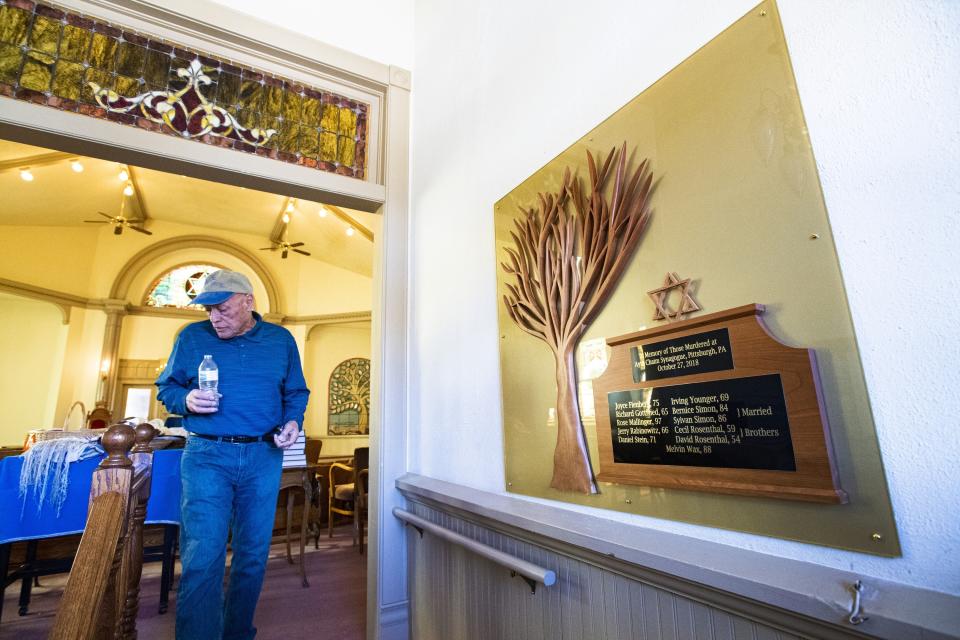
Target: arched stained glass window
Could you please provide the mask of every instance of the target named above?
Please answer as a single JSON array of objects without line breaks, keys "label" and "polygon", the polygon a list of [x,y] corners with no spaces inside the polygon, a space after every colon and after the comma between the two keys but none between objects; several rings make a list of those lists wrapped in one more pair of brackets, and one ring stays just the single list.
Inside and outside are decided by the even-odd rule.
[{"label": "arched stained glass window", "polygon": [[147,293],[145,304],[149,306],[157,307],[198,309],[203,307],[192,304],[193,299],[202,291],[202,284],[208,274],[221,268],[217,266],[206,264],[189,264],[174,268],[160,276]]},{"label": "arched stained glass window", "polygon": [[353,358],[341,362],[333,371],[330,377],[329,390],[328,435],[338,435],[369,434],[370,368],[370,360],[365,358]]}]

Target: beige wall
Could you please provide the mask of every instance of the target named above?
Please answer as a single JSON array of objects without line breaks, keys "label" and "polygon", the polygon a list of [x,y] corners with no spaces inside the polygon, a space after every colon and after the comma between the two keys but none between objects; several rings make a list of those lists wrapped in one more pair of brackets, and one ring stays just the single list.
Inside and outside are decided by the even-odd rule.
[{"label": "beige wall", "polygon": [[4,250],[0,254],[0,277],[76,295],[90,296],[90,275],[100,236],[98,225],[87,227],[68,228],[47,226],[6,226],[2,228]]},{"label": "beige wall", "polygon": [[58,307],[50,303],[0,294],[0,363],[0,406],[4,407],[0,415],[0,445],[22,444],[26,429],[59,426],[63,416],[55,416],[58,386],[49,382],[59,380],[63,365],[68,329],[63,323],[63,315]]},{"label": "beige wall", "polygon": [[[254,285],[258,311],[300,316],[369,311],[372,303],[372,279],[312,258],[280,259],[278,253],[260,254],[265,239],[237,232],[211,232],[186,225],[152,220],[153,237],[132,233],[114,236],[108,227],[4,226],[4,252],[0,253],[0,278],[97,300],[108,297],[119,273],[132,258],[158,241],[186,235],[214,235],[244,248],[257,257],[279,287],[282,309],[270,309],[266,289],[249,266],[233,254],[213,249],[186,249],[170,251],[146,265],[131,280],[126,301],[139,306],[156,277],[171,267],[190,262],[206,262],[247,273]],[[0,378],[5,409],[0,422],[0,444],[20,444],[28,428],[60,426],[71,403],[80,399],[90,411],[96,398],[106,314],[100,309],[71,308],[70,323],[64,326],[60,309],[52,304],[0,293]],[[338,332],[328,325],[313,334],[324,345],[319,349],[307,342],[308,325],[290,325],[306,364],[317,378],[307,380],[315,393],[308,408],[307,428],[312,435],[326,432],[326,385],[331,369],[344,358],[370,354],[370,328],[368,322],[362,330],[354,327]],[[166,359],[178,330],[195,319],[129,315],[123,318],[118,356],[123,359]],[[324,453],[352,452],[354,446],[365,446],[367,438],[338,438],[324,445]],[[71,420],[71,429],[82,426],[78,411]],[[335,335],[348,342],[337,346]]]},{"label": "beige wall", "polygon": [[341,455],[352,454],[354,448],[368,445],[368,436],[340,436],[326,437],[327,427],[328,387],[330,374],[337,365],[346,359],[359,357],[370,358],[371,348],[370,322],[345,325],[323,325],[315,327],[308,335],[304,350],[304,373],[311,391],[311,396],[305,420],[305,430],[308,436],[322,438],[324,442],[321,454],[326,455]]},{"label": "beige wall", "polygon": [[[62,372],[58,381],[54,378],[50,378],[51,385],[59,384],[54,426],[60,426],[67,412],[75,401],[83,402],[86,410],[90,411],[94,405],[97,393],[101,354],[106,317],[102,311],[93,309],[72,308],[63,355]],[[74,429],[84,427],[84,420],[77,411],[72,413],[69,428]],[[6,370],[6,366],[0,366],[0,370]]]},{"label": "beige wall", "polygon": [[144,316],[126,316],[123,320],[119,352],[121,358],[149,360],[159,359],[166,360],[169,355],[175,339],[180,330],[185,326],[196,319],[167,318]]},{"label": "beige wall", "polygon": [[288,298],[290,306],[297,309],[296,315],[310,315],[343,313],[370,310],[372,302],[372,291],[371,278],[318,261],[303,261],[295,278],[281,281],[284,291],[290,291]]},{"label": "beige wall", "polygon": [[[333,266],[320,260],[296,257],[282,261],[277,254],[259,252],[266,242],[262,237],[227,231],[213,231],[175,223],[154,220],[149,223],[153,236],[130,233],[114,236],[108,226],[92,229],[78,227],[69,229],[45,226],[25,227],[4,227],[5,244],[12,248],[0,256],[0,277],[73,294],[95,298],[107,298],[117,275],[130,259],[159,241],[186,235],[211,235],[234,243],[254,254],[278,284],[286,305],[282,310],[269,310],[265,288],[255,286],[259,309],[272,312],[281,311],[287,315],[312,315],[361,311],[371,309],[372,278]],[[236,257],[225,252],[208,249],[174,250],[146,265],[131,284],[129,294],[131,303],[140,304],[142,297],[154,278],[166,269],[186,262],[206,260],[225,267],[243,271],[253,278],[254,272]]]}]

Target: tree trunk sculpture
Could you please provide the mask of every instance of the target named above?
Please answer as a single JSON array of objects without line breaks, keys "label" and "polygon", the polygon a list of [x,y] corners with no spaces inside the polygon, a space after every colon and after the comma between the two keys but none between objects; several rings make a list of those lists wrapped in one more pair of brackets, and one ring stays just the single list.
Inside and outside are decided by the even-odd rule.
[{"label": "tree trunk sculpture", "polygon": [[[625,143],[619,150],[612,149],[598,168],[591,153],[587,152],[591,189],[585,193],[578,177],[565,170],[561,187],[557,193],[540,193],[538,207],[523,210],[511,234],[515,246],[506,249],[510,262],[500,263],[505,272],[515,277],[515,284],[506,283],[508,294],[502,298],[511,319],[525,332],[545,342],[555,356],[557,392],[557,438],[551,487],[564,491],[597,492],[580,416],[574,355],[576,346],[589,324],[608,300],[632,256],[650,216],[649,201],[653,179],[646,159],[627,176],[627,151]],[[604,187],[616,167],[612,191]]]}]

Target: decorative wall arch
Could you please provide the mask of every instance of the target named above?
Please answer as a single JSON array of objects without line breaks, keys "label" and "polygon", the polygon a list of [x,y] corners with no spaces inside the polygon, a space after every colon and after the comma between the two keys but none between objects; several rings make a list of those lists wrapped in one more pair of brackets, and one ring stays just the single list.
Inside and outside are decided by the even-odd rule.
[{"label": "decorative wall arch", "polygon": [[210,236],[191,235],[175,237],[155,243],[132,257],[120,270],[110,292],[110,299],[127,300],[132,282],[148,264],[172,251],[197,248],[218,250],[240,259],[250,267],[261,281],[266,290],[269,313],[283,315],[285,311],[285,303],[280,290],[274,278],[257,256],[242,246],[226,240]]}]

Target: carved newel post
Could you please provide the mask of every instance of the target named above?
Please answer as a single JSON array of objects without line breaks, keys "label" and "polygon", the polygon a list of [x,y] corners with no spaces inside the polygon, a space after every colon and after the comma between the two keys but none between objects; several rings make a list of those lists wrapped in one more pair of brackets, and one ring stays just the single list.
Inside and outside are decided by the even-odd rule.
[{"label": "carved newel post", "polygon": [[143,560],[143,529],[147,506],[151,488],[151,461],[152,451],[150,443],[157,433],[154,427],[147,423],[140,423],[135,430],[135,444],[130,452],[136,475],[127,518],[128,534],[125,547],[123,579],[118,581],[118,589],[123,596],[122,614],[119,625],[119,636],[125,638],[135,638]]},{"label": "carved newel post", "polygon": [[101,437],[101,443],[108,456],[98,465],[98,470],[120,469],[132,467],[133,463],[128,456],[136,441],[135,429],[124,423],[119,423],[109,427]]},{"label": "carved newel post", "polygon": [[116,424],[107,429],[100,440],[107,454],[93,475],[90,494],[90,504],[86,525],[50,636],[56,640],[80,640],[90,638],[113,638],[117,640],[131,640],[136,638],[136,620],[143,553],[142,531],[150,489],[152,470],[152,450],[149,444],[157,432],[150,424],[141,424],[135,429],[126,424]]},{"label": "carved newel post", "polygon": [[110,575],[103,598],[97,626],[99,637],[107,637],[119,629],[119,624],[125,605],[127,562],[126,544],[129,538],[129,524],[130,502],[134,472],[133,462],[128,455],[135,444],[136,436],[134,429],[125,423],[110,426],[100,440],[108,456],[102,461],[94,475],[91,493],[91,512],[94,500],[109,492],[116,492],[122,496],[122,504],[120,528],[116,545],[113,549],[113,560],[110,571]]}]

